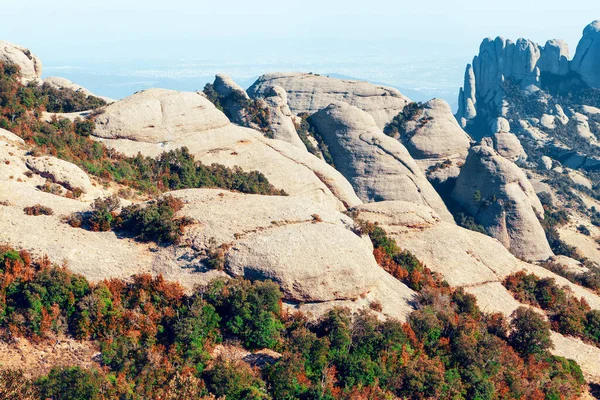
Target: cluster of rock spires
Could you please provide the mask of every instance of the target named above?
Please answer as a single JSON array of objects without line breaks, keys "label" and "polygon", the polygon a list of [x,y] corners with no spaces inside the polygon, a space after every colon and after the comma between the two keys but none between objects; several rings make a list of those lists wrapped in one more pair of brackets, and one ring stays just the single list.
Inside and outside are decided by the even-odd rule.
[{"label": "cluster of rock spires", "polygon": [[[94,198],[111,194],[74,165],[51,157],[38,157],[30,153],[27,145],[12,133],[0,129],[0,216],[2,223],[11,229],[0,229],[0,241],[65,260],[71,269],[95,280],[143,272],[160,273],[189,287],[218,277],[241,276],[251,279],[270,279],[280,284],[288,307],[298,308],[316,316],[338,304],[359,310],[376,301],[382,305],[380,316],[405,319],[415,293],[376,264],[370,239],[355,234],[355,221],[347,215],[380,224],[402,248],[410,251],[452,285],[474,294],[483,310],[509,315],[520,305],[500,283],[507,275],[522,270],[553,278],[600,310],[600,297],[533,263],[554,256],[539,221],[545,213],[531,181],[519,167],[528,157],[506,119],[493,117],[493,135],[477,144],[463,129],[485,103],[503,106],[498,83],[507,76],[535,85],[542,71],[563,75],[576,70],[590,86],[594,84],[591,73],[598,60],[598,24],[592,24],[580,45],[587,53],[569,63],[565,47],[559,42],[550,42],[543,48],[526,41],[486,40],[473,66],[469,66],[457,122],[448,104],[436,98],[419,106],[420,111],[405,123],[404,130],[397,138],[386,135],[383,128],[411,102],[397,90],[364,82],[346,81],[313,74],[281,73],[263,75],[246,91],[225,75],[217,75],[213,86],[228,110],[229,118],[201,93],[149,89],[110,104],[95,119],[96,129],[90,137],[123,154],[155,156],[185,146],[200,161],[262,172],[274,186],[290,196],[247,195],[218,189],[191,189],[166,193],[184,200],[180,215],[194,219],[184,232],[184,246],[161,248],[116,237],[112,232],[90,232],[63,224],[60,216],[88,209]],[[41,79],[41,63],[25,49],[2,43],[0,59],[19,64],[29,81]],[[308,151],[298,130],[305,112],[327,147],[335,168]],[[600,349],[575,341],[587,353],[574,355],[570,346],[558,346],[553,352],[578,360],[586,372],[600,376]],[[269,111],[273,139],[254,129],[238,99],[257,101]],[[484,227],[488,235],[458,227],[446,205],[451,203],[462,207]],[[85,194],[79,199],[71,199],[36,189],[49,176],[62,188],[80,187]],[[208,270],[203,265],[208,253],[216,245],[225,245],[224,271]],[[23,207],[43,203],[54,210],[54,216],[23,216]],[[70,82],[47,78],[44,82],[70,88]],[[435,188],[443,184],[447,192],[440,194]]]},{"label": "cluster of rock spires", "polygon": [[566,76],[572,73],[577,74],[585,84],[593,88],[600,88],[600,76],[597,72],[600,68],[600,21],[595,21],[584,29],[582,38],[578,45],[574,58],[570,62],[568,45],[562,40],[549,40],[543,47],[529,40],[521,38],[515,42],[499,37],[495,39],[487,38],[481,44],[479,53],[467,67],[465,72],[464,85],[460,90],[456,118],[464,129],[478,116],[491,122],[498,116],[506,117],[506,105],[503,101],[503,82],[507,79],[512,79],[524,89],[531,91],[539,90],[541,75],[545,73],[560,76]]}]

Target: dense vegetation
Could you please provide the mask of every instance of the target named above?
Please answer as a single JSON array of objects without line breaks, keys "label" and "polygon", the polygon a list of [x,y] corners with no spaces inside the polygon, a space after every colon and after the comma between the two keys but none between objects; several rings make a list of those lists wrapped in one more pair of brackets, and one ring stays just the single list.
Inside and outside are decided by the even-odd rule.
[{"label": "dense vegetation", "polygon": [[[73,399],[200,398],[211,395],[237,399],[341,399],[402,397],[419,399],[576,398],[584,381],[581,372],[574,362],[548,354],[548,327],[524,310],[519,310],[510,326],[500,314],[486,315],[479,310],[473,297],[461,289],[453,290],[425,271],[414,311],[405,324],[392,320],[380,321],[367,311],[352,315],[347,309],[333,309],[316,322],[310,322],[301,313],[289,313],[282,308],[280,291],[274,283],[238,280],[216,281],[187,296],[179,285],[145,275],[134,276],[128,281],[113,279],[93,284],[63,268],[51,265],[48,259],[33,260],[27,252],[2,248],[0,256],[0,335],[5,341],[21,336],[42,343],[51,343],[63,336],[92,341],[100,348],[101,362],[96,368],[55,367],[47,374],[30,381],[19,372],[4,370],[0,371],[0,392],[6,399],[37,398]],[[244,360],[212,354],[219,343],[255,350],[265,348],[276,351],[261,368],[253,368]],[[380,252],[395,255],[402,265],[418,263],[406,252],[400,252],[380,228],[372,229],[371,236]]]},{"label": "dense vegetation", "polygon": [[520,83],[511,78],[508,78],[503,81],[502,87],[506,98],[509,104],[507,119],[516,123],[521,119],[534,118],[540,118],[546,111],[548,105],[544,102],[535,94],[530,94],[522,89]]},{"label": "dense vegetation", "polygon": [[143,241],[153,241],[159,243],[178,243],[183,233],[183,228],[192,222],[186,218],[176,218],[175,215],[183,206],[183,202],[179,199],[169,196],[164,196],[145,205],[134,204],[124,208],[119,216],[119,223],[116,229],[122,229],[128,232],[137,239]]},{"label": "dense vegetation", "polygon": [[114,170],[115,177],[118,182],[123,182],[134,188],[147,192],[154,193],[169,190],[175,190],[188,188],[217,187],[247,193],[254,193],[272,195],[286,195],[283,191],[276,190],[262,173],[255,171],[245,172],[239,167],[230,168],[217,164],[207,166],[196,160],[186,147],[183,148],[162,153],[158,158],[144,157],[139,154],[134,158],[124,157],[118,170]]},{"label": "dense vegetation", "polygon": [[[42,121],[38,118],[44,109],[59,101],[45,90],[32,85],[25,87],[18,81],[19,71],[16,66],[0,63],[0,127],[10,130],[20,136],[42,153],[56,156],[79,166],[89,173],[105,180],[112,181],[132,187],[144,193],[157,194],[169,190],[204,187],[218,187],[248,193],[271,194],[284,194],[272,187],[264,175],[256,171],[245,172],[239,167],[229,168],[216,164],[206,166],[195,160],[193,155],[185,148],[162,153],[158,158],[144,157],[139,154],[135,157],[126,157],[92,140],[88,137],[94,128],[93,120],[82,120],[54,119],[49,122]],[[76,92],[61,88],[60,93],[64,98],[79,98]],[[77,108],[96,104],[78,103]]]},{"label": "dense vegetation", "polygon": [[260,131],[267,137],[271,138],[275,137],[271,128],[271,118],[269,110],[260,99],[248,99],[244,94],[234,90],[226,97],[218,93],[214,88],[213,84],[207,83],[204,88],[203,92],[209,100],[231,120]]},{"label": "dense vegetation", "polygon": [[192,221],[184,217],[176,217],[176,213],[182,209],[184,204],[182,200],[168,195],[152,200],[145,204],[133,204],[121,209],[121,203],[118,197],[114,195],[106,198],[97,198],[93,203],[90,211],[74,213],[66,218],[65,222],[74,227],[81,227],[92,231],[99,232],[114,230],[143,242],[153,241],[159,244],[166,244],[179,243],[185,226],[189,225]]},{"label": "dense vegetation", "polygon": [[93,96],[88,96],[80,91],[75,91],[71,89],[63,88],[58,89],[46,83],[39,85],[36,83],[30,83],[25,90],[23,95],[25,103],[34,104],[37,99],[42,99],[46,111],[58,113],[68,113],[84,111],[98,108],[107,105],[106,101],[100,98]]},{"label": "dense vegetation", "polygon": [[563,334],[579,337],[600,347],[600,311],[591,309],[583,298],[579,300],[566,288],[559,287],[553,278],[540,278],[533,274],[527,274],[522,271],[505,278],[504,286],[513,293],[514,297],[520,302],[538,307],[546,311],[551,322],[552,329]]}]

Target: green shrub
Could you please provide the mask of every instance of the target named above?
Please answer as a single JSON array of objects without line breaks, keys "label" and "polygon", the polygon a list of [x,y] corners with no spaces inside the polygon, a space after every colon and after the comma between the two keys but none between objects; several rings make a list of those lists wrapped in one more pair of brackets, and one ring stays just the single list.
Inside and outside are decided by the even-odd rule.
[{"label": "green shrub", "polygon": [[272,282],[256,282],[252,284],[247,281],[231,281],[227,282],[217,281],[208,288],[206,296],[207,301],[214,306],[222,317],[222,324],[224,331],[235,335],[241,339],[244,346],[250,349],[260,349],[265,348],[278,349],[281,343],[281,334],[284,328],[279,318],[281,311],[280,303],[282,296],[278,286]]},{"label": "green shrub", "polygon": [[150,241],[154,241],[158,243],[176,243],[180,240],[184,227],[191,222],[183,218],[175,218],[175,214],[183,208],[183,202],[179,199],[169,196],[164,196],[145,205],[132,205],[124,208],[120,216],[122,220],[121,228],[126,230],[132,234],[137,239],[145,242]]},{"label": "green shrub", "polygon": [[509,336],[509,342],[513,348],[519,352],[523,356],[544,354],[549,349],[554,348],[550,338],[550,324],[546,321],[535,311],[525,307],[520,307],[511,315],[512,319],[511,324],[512,331]]},{"label": "green shrub", "polygon": [[107,105],[106,101],[94,96],[88,96],[81,92],[66,88],[57,89],[46,83],[40,86],[35,83],[32,83],[26,87],[33,92],[31,94],[27,93],[22,96],[29,99],[28,104],[33,105],[34,99],[44,99],[43,104],[48,112],[59,113],[68,113],[84,111],[93,109]]},{"label": "green shrub", "polygon": [[217,396],[233,400],[252,400],[269,399],[264,381],[262,381],[256,372],[251,369],[249,365],[243,362],[234,362],[223,359],[217,359],[213,367],[205,375],[209,390]]},{"label": "green shrub", "polygon": [[583,234],[587,236],[590,236],[591,234],[590,230],[584,225],[578,225],[577,228],[578,231]]},{"label": "green shrub", "polygon": [[117,195],[113,195],[106,198],[97,198],[92,205],[92,210],[87,219],[87,223],[91,231],[109,231],[116,225],[116,211],[120,206],[120,201]]}]

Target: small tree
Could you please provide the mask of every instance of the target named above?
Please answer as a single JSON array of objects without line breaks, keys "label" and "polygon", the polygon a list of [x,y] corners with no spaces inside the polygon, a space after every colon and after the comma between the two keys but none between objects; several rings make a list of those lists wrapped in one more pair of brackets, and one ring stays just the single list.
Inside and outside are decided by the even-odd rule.
[{"label": "small tree", "polygon": [[115,212],[120,206],[120,199],[115,195],[105,198],[97,198],[92,205],[92,211],[88,221],[91,231],[109,231],[113,226],[115,222]]},{"label": "small tree", "polygon": [[509,337],[509,342],[512,347],[524,357],[531,355],[542,354],[547,350],[553,347],[550,337],[550,325],[543,317],[533,310],[525,307],[520,307],[511,315],[512,319],[511,324],[512,331]]}]

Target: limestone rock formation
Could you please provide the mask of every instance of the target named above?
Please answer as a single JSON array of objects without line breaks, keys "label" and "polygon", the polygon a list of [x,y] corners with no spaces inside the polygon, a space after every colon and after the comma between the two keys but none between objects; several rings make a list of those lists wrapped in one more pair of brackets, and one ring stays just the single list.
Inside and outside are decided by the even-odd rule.
[{"label": "limestone rock formation", "polygon": [[248,126],[247,112],[243,103],[249,100],[247,93],[236,83],[228,76],[224,74],[216,74],[213,85],[214,89],[221,97],[222,106],[225,113],[232,122],[244,126]]},{"label": "limestone rock formation", "polygon": [[501,283],[505,277],[523,269],[540,277],[553,277],[560,286],[567,285],[577,298],[585,297],[592,308],[600,309],[600,296],[559,276],[540,266],[522,261],[514,256],[496,239],[458,226],[444,221],[429,207],[400,201],[385,201],[385,202],[363,204],[352,209],[358,214],[357,218],[379,224],[390,236],[394,238],[400,247],[411,252],[431,270],[440,274],[452,287],[463,287],[468,291],[477,291],[478,302],[484,311],[484,304],[488,304],[497,298],[489,300],[498,294],[502,294],[502,300],[494,306],[508,315],[520,304],[514,300]]},{"label": "limestone rock formation", "polygon": [[580,113],[575,113],[571,119],[575,122],[577,134],[582,138],[589,142],[591,144],[597,144],[598,140],[595,135],[591,131],[588,117]]},{"label": "limestone rock formation", "polygon": [[224,252],[223,265],[227,274],[253,280],[271,279],[279,284],[287,301],[320,304],[320,308],[330,308],[340,303],[360,301],[362,297],[370,297],[372,301],[389,302],[383,309],[384,314],[403,319],[410,311],[409,300],[414,294],[410,289],[390,276],[374,262],[370,240],[355,235],[351,218],[328,207],[296,197],[250,195],[230,192],[219,189],[189,189],[167,193],[183,200],[185,204],[180,214],[194,220],[193,224],[187,227],[183,241],[194,250],[180,260],[187,260],[182,263],[171,257],[161,266],[169,271],[186,270],[193,266],[199,271],[207,271],[202,265],[205,253],[212,248],[223,245]]},{"label": "limestone rock formation", "polygon": [[88,176],[85,172],[75,165],[66,161],[53,157],[28,157],[26,163],[28,168],[35,173],[47,179],[64,187],[69,190],[79,189],[86,193],[90,193],[95,190]]},{"label": "limestone rock formation", "polygon": [[[98,117],[99,127],[92,137],[123,154],[134,156],[139,152],[145,155],[155,157],[166,151],[187,147],[196,159],[206,164],[216,163],[231,167],[238,166],[247,171],[256,170],[263,173],[276,188],[285,190],[290,196],[302,196],[342,210],[360,203],[352,187],[338,171],[306,151],[279,140],[265,138],[261,132],[231,124],[225,115],[215,108],[213,104],[204,97],[195,93],[178,92],[161,90],[147,90],[108,106],[105,113]],[[165,116],[161,119],[161,111]]]},{"label": "limestone rock formation", "polygon": [[492,136],[483,139],[482,143],[494,149],[501,156],[513,162],[518,163],[525,161],[528,158],[518,137],[512,133],[499,131]]},{"label": "limestone rock formation", "polygon": [[551,158],[547,156],[542,156],[541,159],[541,166],[546,170],[551,170],[553,166],[553,162]]},{"label": "limestone rock formation", "polygon": [[[95,193],[95,196],[83,196],[78,200],[42,191],[37,187],[45,183],[46,178],[37,174],[32,174],[26,163],[36,161],[35,157],[28,155],[28,149],[21,145],[7,142],[0,136],[0,215],[3,229],[0,229],[0,243],[6,243],[17,248],[27,249],[40,256],[49,255],[56,263],[66,263],[73,272],[84,274],[92,280],[100,280],[109,277],[127,277],[133,274],[151,271],[152,258],[147,245],[138,244],[129,240],[121,240],[112,232],[90,232],[83,229],[74,228],[61,221],[62,216],[89,210],[91,200],[103,193]],[[74,165],[61,161],[55,164],[53,158],[42,158],[39,163],[50,168],[56,167],[65,172],[70,171],[77,175],[80,170]],[[25,215],[23,209],[38,204],[48,207],[53,211],[53,215],[31,216]],[[54,166],[47,165],[50,161]]]},{"label": "limestone rock formation", "polygon": [[[219,276],[243,276],[249,279],[271,279],[279,283],[288,301],[321,304],[315,310],[349,303],[368,307],[368,300],[383,303],[383,314],[403,320],[411,310],[409,300],[415,295],[410,289],[387,274],[375,262],[370,241],[354,234],[352,219],[328,205],[313,202],[304,197],[247,195],[216,189],[191,189],[167,193],[182,199],[185,204],[179,214],[195,221],[186,228],[183,240],[187,246],[156,247],[117,236],[114,232],[92,232],[71,226],[62,220],[64,215],[89,210],[93,197],[73,199],[37,189],[45,180],[44,176],[27,174],[29,165],[36,165],[36,170],[69,171],[76,176],[78,169],[65,161],[31,156],[25,146],[0,138],[0,217],[6,229],[0,229],[0,242],[31,250],[35,254],[51,254],[54,261],[67,263],[72,271],[83,274],[91,280],[99,280],[109,277],[124,277],[143,272],[162,274],[168,279],[177,280],[187,287],[207,282]],[[225,272],[207,269],[205,262],[210,249],[222,244],[227,245]],[[38,204],[53,209],[53,215],[26,216],[22,208]]]},{"label": "limestone rock formation", "polygon": [[43,80],[43,83],[49,85],[54,88],[59,89],[65,88],[70,89],[77,92],[80,92],[87,96],[91,96],[98,97],[104,100],[108,103],[114,102],[115,100],[110,98],[101,96],[97,96],[87,89],[65,78],[59,77],[48,77]]},{"label": "limestone rock formation", "polygon": [[423,104],[413,119],[405,122],[405,131],[399,133],[398,138],[404,145],[430,181],[438,187],[457,177],[460,171],[460,167],[464,162],[472,141],[468,134],[460,127],[453,115],[450,106],[442,99],[433,99]]},{"label": "limestone rock formation", "polygon": [[23,84],[27,84],[31,82],[41,83],[42,67],[42,62],[38,57],[31,53],[31,51],[21,46],[15,45],[5,41],[0,41],[0,62],[5,62],[17,65],[19,67],[21,75],[21,80]]},{"label": "limestone rock formation", "polygon": [[423,104],[422,110],[415,119],[406,123],[406,133],[400,135],[400,139],[414,159],[441,159],[451,157],[465,157],[471,144],[471,140],[469,136],[458,124],[452,113],[448,103],[440,99],[433,99]]},{"label": "limestone rock formation", "polygon": [[95,118],[96,128],[94,134],[98,137],[109,139],[126,139],[143,142],[158,143],[181,139],[189,134],[223,127],[228,125],[229,121],[225,115],[216,109],[212,103],[200,94],[191,92],[179,92],[162,89],[149,89],[137,93],[107,107],[102,115]]},{"label": "limestone rock formation", "polygon": [[404,146],[396,140],[384,134],[377,126],[372,116],[356,107],[339,102],[330,105],[312,116],[311,120],[323,138],[338,170],[350,181],[359,197],[364,201],[403,200],[431,206],[446,220],[453,220],[445,205],[421,171]]},{"label": "limestone rock formation", "polygon": [[538,66],[542,72],[548,72],[557,75],[566,75],[569,71],[569,50],[568,45],[565,41],[558,39],[554,39],[546,42],[539,61]]},{"label": "limestone rock formation", "polygon": [[491,131],[494,132],[498,132],[502,133],[506,132],[510,132],[510,124],[508,120],[504,118],[500,117],[497,117],[493,122],[491,127]]},{"label": "limestone rock formation", "polygon": [[513,163],[497,154],[494,150],[486,146],[477,146],[472,148],[458,178],[451,196],[457,202],[470,214],[474,216],[477,222],[485,227],[490,235],[496,238],[515,254],[528,260],[544,260],[553,255],[543,229],[538,221],[538,217],[543,217],[543,208],[533,188],[524,173]]},{"label": "limestone rock formation", "polygon": [[359,108],[373,116],[378,127],[382,129],[400,112],[409,101],[407,97],[403,96],[397,89],[380,86],[365,82],[336,79],[314,74],[300,73],[272,73],[261,76],[248,90],[248,94],[252,97],[264,97],[264,93],[274,86],[281,86],[287,93],[289,107],[294,114],[307,113],[312,114],[326,107],[333,102],[342,101]]},{"label": "limestone rock formation", "polygon": [[215,76],[214,87],[215,91],[224,97],[229,97],[234,94],[238,95],[246,99],[250,99],[249,98],[244,89],[240,86],[227,75],[223,74],[218,74]]},{"label": "limestone rock formation", "polygon": [[237,241],[229,251],[227,258],[227,271],[235,276],[241,276],[251,279],[269,279],[278,283],[288,298],[295,301],[314,302],[355,299],[376,285],[380,267],[375,262],[368,244],[349,230],[335,225],[310,222],[267,231],[263,234]]},{"label": "limestone rock formation", "polygon": [[563,41],[557,40],[548,41],[544,47],[525,39],[520,39],[515,42],[500,37],[495,39],[487,38],[481,44],[479,53],[467,67],[464,81],[464,85],[459,94],[459,106],[456,117],[460,124],[465,127],[479,115],[485,120],[492,121],[499,116],[505,117],[506,107],[503,101],[504,90],[503,85],[506,79],[511,79],[530,91],[538,90],[541,73],[550,73],[558,75],[566,75],[569,71],[568,54],[568,47]]},{"label": "limestone rock formation", "polygon": [[580,74],[584,82],[591,87],[600,88],[600,20],[596,20],[587,26],[583,31],[583,36],[577,47],[576,53],[571,63],[571,69]]},{"label": "limestone rock formation", "polygon": [[280,140],[287,142],[301,149],[306,149],[306,147],[298,135],[296,128],[297,117],[293,115],[288,105],[287,94],[283,88],[279,86],[274,86],[264,91],[264,100],[269,110],[271,121],[270,125],[274,138]]}]

